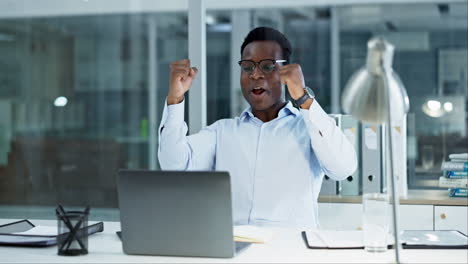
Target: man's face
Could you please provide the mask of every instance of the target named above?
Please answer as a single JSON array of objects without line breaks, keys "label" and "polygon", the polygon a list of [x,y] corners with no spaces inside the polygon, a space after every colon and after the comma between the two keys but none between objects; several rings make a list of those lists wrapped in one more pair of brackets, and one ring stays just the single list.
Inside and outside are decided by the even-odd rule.
[{"label": "man's face", "polygon": [[[253,72],[252,73],[248,73],[241,70],[241,85],[244,98],[248,101],[252,108],[252,110],[261,111],[267,110],[282,102],[282,89],[278,66],[278,62],[276,65],[276,69],[269,73],[264,73],[257,64]],[[280,45],[273,41],[255,41],[248,44],[244,49],[242,56],[242,60],[251,60],[258,63],[262,60],[269,59],[274,59],[278,60],[282,59],[282,51]]]}]

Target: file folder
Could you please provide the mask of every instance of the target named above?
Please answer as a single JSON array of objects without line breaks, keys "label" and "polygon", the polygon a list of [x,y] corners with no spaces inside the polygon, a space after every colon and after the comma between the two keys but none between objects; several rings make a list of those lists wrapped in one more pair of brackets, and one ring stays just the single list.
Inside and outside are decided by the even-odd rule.
[{"label": "file folder", "polygon": [[362,193],[366,193],[381,192],[385,190],[385,184],[382,180],[382,177],[384,169],[384,160],[385,151],[381,151],[386,149],[384,145],[384,131],[381,126],[373,124],[362,123],[361,128],[361,148],[362,154],[361,158],[362,170]]},{"label": "file folder", "polygon": [[[390,175],[391,175],[390,167],[388,166],[390,163],[389,156],[390,158],[390,151],[388,147],[388,138],[386,133],[387,131],[387,124],[382,124],[380,127],[380,146],[381,176],[380,191],[383,193],[387,192],[387,187],[388,185],[391,181]],[[395,145],[394,141],[393,143],[393,147]],[[394,157],[395,155],[395,148],[394,151]],[[395,164],[394,162],[394,166],[395,168]]]},{"label": "file folder", "polygon": [[[393,153],[393,173],[395,173],[399,196],[403,198],[407,197],[408,190],[407,177],[407,121],[406,116],[402,120],[393,122],[391,130]],[[389,166],[390,162],[389,141],[388,143],[387,129],[388,123],[380,127],[381,131],[380,135],[381,141],[380,145],[381,157],[381,170],[382,174],[381,181],[381,191],[386,192],[391,180],[391,175]]]},{"label": "file folder", "polygon": [[323,179],[321,189],[320,191],[320,195],[337,195],[338,193],[338,189],[339,187],[338,182],[330,178],[329,176],[325,175]]},{"label": "file folder", "polygon": [[[360,164],[360,151],[361,147],[360,142],[360,128],[359,121],[355,119],[350,115],[341,115],[340,126],[343,132],[355,149],[358,160],[358,164]],[[359,165],[355,172],[344,180],[340,182],[340,188],[339,193],[344,196],[355,196],[360,194],[360,180],[361,182],[360,167]]]},{"label": "file folder", "polygon": [[396,175],[397,182],[399,195],[404,198],[407,197],[408,192],[407,173],[407,116],[405,115],[403,119],[397,123],[392,126],[392,136],[394,153],[393,157],[394,163],[394,172]]}]

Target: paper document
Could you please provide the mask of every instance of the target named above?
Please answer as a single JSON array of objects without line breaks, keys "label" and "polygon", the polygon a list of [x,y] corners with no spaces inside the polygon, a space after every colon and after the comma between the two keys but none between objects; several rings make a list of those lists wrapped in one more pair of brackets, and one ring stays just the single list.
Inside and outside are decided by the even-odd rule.
[{"label": "paper document", "polygon": [[56,236],[58,231],[56,226],[36,226],[24,232],[17,232],[13,234],[28,235],[32,235],[51,236]]},{"label": "paper document", "polygon": [[346,231],[324,230],[313,230],[311,231],[306,231],[308,243],[311,247],[330,248],[356,248],[363,247],[363,235],[362,231]]},{"label": "paper document", "polygon": [[468,238],[464,235],[459,232],[455,231],[449,231],[443,230],[435,231],[429,230],[431,231],[411,231],[409,230],[404,232],[402,236],[402,240],[405,244],[410,245],[422,245],[431,246],[435,245],[454,246],[468,245]]},{"label": "paper document", "polygon": [[241,225],[239,226],[234,226],[234,241],[239,242],[261,243],[265,243],[272,240],[273,236],[273,232],[260,227],[245,225]]},{"label": "paper document", "polygon": [[18,236],[4,235],[0,235],[0,245],[4,244],[9,245],[33,245],[37,244],[42,246],[55,245],[56,243],[56,237],[38,237],[40,236],[32,237]]}]

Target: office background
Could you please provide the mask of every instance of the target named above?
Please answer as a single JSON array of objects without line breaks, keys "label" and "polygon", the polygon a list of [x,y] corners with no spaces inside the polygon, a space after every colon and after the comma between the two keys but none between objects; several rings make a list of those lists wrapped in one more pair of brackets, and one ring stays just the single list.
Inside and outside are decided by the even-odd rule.
[{"label": "office background", "polygon": [[[54,206],[59,202],[77,207],[86,204],[111,210],[117,207],[116,172],[119,168],[157,169],[157,137],[155,130],[159,122],[168,88],[169,62],[188,57],[188,20],[187,1],[85,1],[6,1],[0,1],[0,212],[12,212],[21,218],[25,208],[32,211],[43,206]],[[365,63],[367,39],[378,34],[383,35],[396,46],[393,66],[406,86],[410,101],[407,127],[408,183],[410,189],[437,189],[441,163],[452,153],[467,152],[468,140],[467,98],[468,90],[468,3],[463,1],[265,1],[206,1],[206,117],[208,125],[218,119],[237,116],[246,106],[239,88],[239,72],[236,63],[240,58],[240,44],[248,31],[257,26],[272,26],[285,33],[293,45],[292,62],[301,64],[307,85],[313,88],[321,105],[328,113],[341,113],[339,95],[351,74]],[[442,113],[425,113],[421,107],[428,100],[439,100]],[[188,103],[197,106],[198,101],[191,101],[189,94]],[[192,119],[186,107],[188,123]]]}]

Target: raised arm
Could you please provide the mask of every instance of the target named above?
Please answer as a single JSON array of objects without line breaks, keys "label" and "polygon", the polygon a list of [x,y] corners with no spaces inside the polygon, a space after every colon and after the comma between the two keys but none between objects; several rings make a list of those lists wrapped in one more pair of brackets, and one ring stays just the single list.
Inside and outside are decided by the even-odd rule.
[{"label": "raised arm", "polygon": [[[353,173],[357,168],[357,156],[353,146],[332,118],[329,117],[315,100],[314,98],[308,98],[306,101],[300,100],[302,104],[300,106],[301,110],[311,141],[311,146],[323,170],[327,175],[336,180],[342,180]],[[281,79],[282,83],[287,85],[289,93],[295,101],[306,95],[304,79],[300,65],[296,64],[290,64],[282,67],[280,70]]]},{"label": "raised arm", "polygon": [[316,100],[311,105],[309,109],[300,109],[308,130],[311,140],[311,146],[326,175],[336,180],[342,180],[351,175],[352,175],[357,168],[357,156],[353,146],[340,128],[336,125],[335,120],[327,115]]},{"label": "raised arm", "polygon": [[184,95],[190,88],[191,84],[197,73],[197,69],[190,66],[190,60],[181,60],[171,63],[170,82],[170,86],[159,130],[159,137],[158,158],[162,169],[169,170],[212,170],[214,166],[216,143],[216,131],[217,123],[203,129],[198,133],[187,137],[187,125],[184,121]]}]

